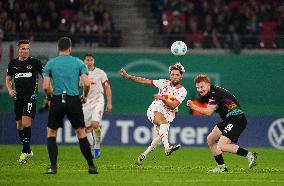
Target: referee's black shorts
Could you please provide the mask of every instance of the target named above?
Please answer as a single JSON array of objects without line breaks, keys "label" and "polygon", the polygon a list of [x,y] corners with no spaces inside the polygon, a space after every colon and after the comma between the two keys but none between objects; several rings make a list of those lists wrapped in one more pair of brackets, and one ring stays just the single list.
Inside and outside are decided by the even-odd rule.
[{"label": "referee's black shorts", "polygon": [[228,137],[232,142],[237,143],[239,137],[245,128],[246,128],[247,122],[246,118],[244,114],[240,114],[240,115],[231,116],[229,117],[217,124],[217,126],[222,133],[222,135]]},{"label": "referee's black shorts", "polygon": [[85,128],[84,117],[82,108],[82,104],[80,99],[79,96],[68,96],[67,94],[66,98],[66,102],[62,104],[62,101],[61,96],[54,96],[50,104],[50,109],[48,119],[48,128],[50,128],[56,130],[60,127],[62,128],[63,126],[63,119],[65,115],[66,115],[71,124],[74,129],[83,128]]}]

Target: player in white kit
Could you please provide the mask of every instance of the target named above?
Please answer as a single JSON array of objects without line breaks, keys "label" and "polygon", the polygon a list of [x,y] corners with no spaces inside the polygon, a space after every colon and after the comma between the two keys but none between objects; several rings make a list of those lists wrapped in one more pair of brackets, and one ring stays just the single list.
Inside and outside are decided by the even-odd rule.
[{"label": "player in white kit", "polygon": [[[106,73],[102,70],[94,66],[95,60],[93,54],[85,54],[84,61],[88,68],[89,73],[88,77],[91,82],[91,85],[87,100],[83,105],[83,109],[86,128],[87,137],[90,144],[93,150],[93,155],[95,158],[99,158],[101,153],[100,151],[101,135],[101,129],[100,124],[104,111],[104,103],[105,105],[104,96],[104,88],[106,92],[107,103],[106,108],[107,113],[112,111],[112,96],[111,89]],[[95,141],[94,139],[95,136]]]},{"label": "player in white kit", "polygon": [[120,74],[122,76],[138,83],[152,85],[158,88],[159,92],[156,94],[154,94],[154,100],[147,110],[147,116],[149,120],[153,123],[156,131],[158,135],[152,142],[150,146],[139,156],[136,163],[139,167],[143,162],[148,154],[154,150],[158,146],[163,143],[165,149],[165,153],[167,156],[180,148],[180,145],[170,145],[168,139],[169,130],[170,124],[173,120],[175,116],[178,111],[178,107],[186,97],[187,92],[180,82],[185,71],[184,67],[179,63],[174,64],[169,67],[170,80],[163,79],[155,80],[150,80],[145,78],[133,76],[128,74],[124,69],[121,69]]}]

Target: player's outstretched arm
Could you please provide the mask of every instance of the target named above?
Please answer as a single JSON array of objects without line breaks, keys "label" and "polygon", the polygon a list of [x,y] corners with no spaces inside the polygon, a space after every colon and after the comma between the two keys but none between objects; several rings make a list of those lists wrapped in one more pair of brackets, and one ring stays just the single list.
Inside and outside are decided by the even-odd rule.
[{"label": "player's outstretched arm", "polygon": [[208,105],[207,108],[203,108],[196,105],[190,100],[188,100],[186,105],[191,109],[196,111],[202,114],[207,116],[211,116],[217,108],[217,105]]},{"label": "player's outstretched arm", "polygon": [[131,80],[135,82],[143,84],[147,84],[151,85],[152,84],[152,80],[146,79],[147,78],[138,77],[131,75],[129,75],[123,68],[122,70],[121,68],[120,73],[121,76]]}]

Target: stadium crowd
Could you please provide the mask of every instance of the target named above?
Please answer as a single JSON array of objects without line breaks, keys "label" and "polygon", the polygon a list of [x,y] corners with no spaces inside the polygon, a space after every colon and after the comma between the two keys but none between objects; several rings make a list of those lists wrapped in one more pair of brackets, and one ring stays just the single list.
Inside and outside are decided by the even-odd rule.
[{"label": "stadium crowd", "polygon": [[4,40],[11,40],[20,39],[24,37],[31,40],[42,41],[56,41],[59,36],[68,34],[75,43],[82,42],[92,45],[95,43],[101,46],[114,46],[119,45],[119,38],[120,33],[115,28],[110,14],[107,10],[103,0],[27,0],[23,1],[19,0],[0,0],[0,29],[2,29],[4,33]]},{"label": "stadium crowd", "polygon": [[269,1],[263,0],[186,0],[157,0],[152,2],[152,10],[159,23],[161,32],[164,36],[165,44],[170,45],[175,40],[184,40],[192,45],[189,47],[218,48],[283,48],[284,46],[283,38],[284,32],[284,0],[271,0]]}]

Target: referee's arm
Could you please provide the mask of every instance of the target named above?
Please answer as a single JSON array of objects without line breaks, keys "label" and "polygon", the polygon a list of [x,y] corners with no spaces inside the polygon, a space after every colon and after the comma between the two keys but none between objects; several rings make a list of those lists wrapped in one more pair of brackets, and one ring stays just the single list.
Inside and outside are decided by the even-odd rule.
[{"label": "referee's arm", "polygon": [[52,91],[51,82],[51,78],[47,76],[45,76],[43,80],[43,89],[45,93],[48,98],[52,96]]},{"label": "referee's arm", "polygon": [[88,76],[89,75],[83,74],[82,73],[81,78],[83,85],[83,94],[84,98],[87,98],[90,88],[90,82]]}]

